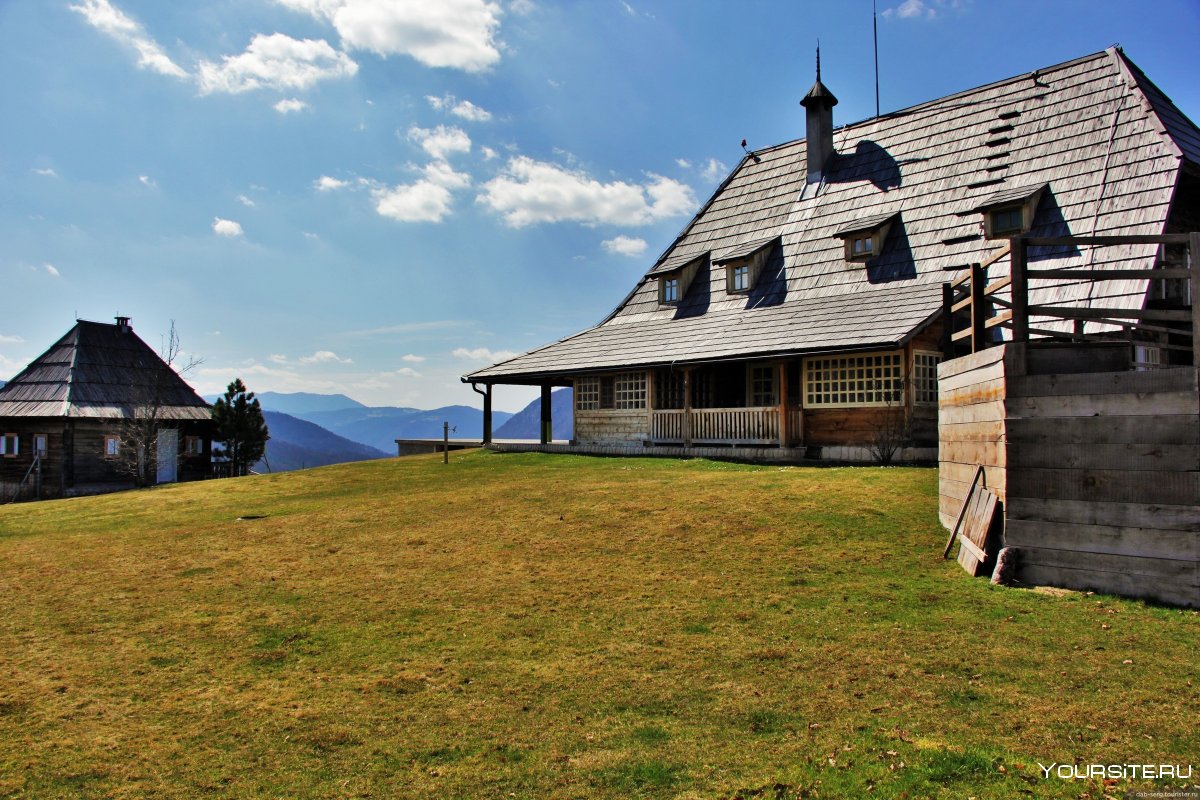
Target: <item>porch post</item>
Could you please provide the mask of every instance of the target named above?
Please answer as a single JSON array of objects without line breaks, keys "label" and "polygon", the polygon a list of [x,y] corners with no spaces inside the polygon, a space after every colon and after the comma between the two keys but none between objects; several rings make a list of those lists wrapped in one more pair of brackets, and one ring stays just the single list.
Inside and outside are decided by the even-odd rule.
[{"label": "porch post", "polygon": [[689,448],[692,444],[692,402],[691,381],[692,367],[685,367],[683,370],[683,414],[682,427],[684,446]]},{"label": "porch post", "polygon": [[655,393],[656,373],[655,369],[650,369],[645,372],[646,380],[647,438],[647,441],[652,441],[655,435],[654,418],[654,411],[656,403]]},{"label": "porch post", "polygon": [[540,443],[547,444],[551,442],[553,438],[551,403],[551,385],[541,385],[541,400],[540,404],[541,418],[541,426]]},{"label": "porch post", "polygon": [[490,444],[492,440],[493,430],[492,402],[492,384],[488,383],[485,386],[483,413],[483,420],[482,443],[485,445]]},{"label": "porch post", "polygon": [[780,361],[778,366],[779,398],[779,447],[786,448],[791,444],[790,416],[788,411],[789,401],[788,394],[787,361]]}]

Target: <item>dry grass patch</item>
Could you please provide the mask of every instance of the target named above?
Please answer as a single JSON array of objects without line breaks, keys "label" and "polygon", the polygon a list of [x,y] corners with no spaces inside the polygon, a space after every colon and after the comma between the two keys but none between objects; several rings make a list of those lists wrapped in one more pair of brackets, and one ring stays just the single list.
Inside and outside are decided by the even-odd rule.
[{"label": "dry grass patch", "polygon": [[936,520],[936,473],[917,469],[801,469],[695,462],[484,454],[455,454],[450,465],[419,457],[0,509],[0,597],[0,795],[48,797],[776,797],[1017,797],[1097,797],[1125,788],[1041,778],[1035,762],[1182,763],[1197,759],[1197,614],[1110,598],[1046,595],[991,587],[939,558],[944,535]]}]

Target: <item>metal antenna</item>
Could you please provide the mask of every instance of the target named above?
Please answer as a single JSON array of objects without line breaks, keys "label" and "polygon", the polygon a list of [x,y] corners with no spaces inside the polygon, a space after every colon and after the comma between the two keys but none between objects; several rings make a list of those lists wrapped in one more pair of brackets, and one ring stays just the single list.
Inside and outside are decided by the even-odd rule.
[{"label": "metal antenna", "polygon": [[820,51],[819,37],[817,41],[816,56],[816,79],[818,83],[821,78]]},{"label": "metal antenna", "polygon": [[876,112],[876,117],[880,116],[879,85],[879,68],[878,45],[877,19],[876,6],[876,0],[873,0],[873,28],[874,50],[875,86]]}]

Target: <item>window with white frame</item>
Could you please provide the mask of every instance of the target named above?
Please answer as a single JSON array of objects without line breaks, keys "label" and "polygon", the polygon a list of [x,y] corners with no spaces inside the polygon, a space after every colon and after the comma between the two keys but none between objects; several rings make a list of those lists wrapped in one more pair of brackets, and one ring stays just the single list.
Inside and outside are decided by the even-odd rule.
[{"label": "window with white frame", "polygon": [[119,456],[120,444],[120,439],[116,436],[105,436],[103,454],[105,458],[115,458]]},{"label": "window with white frame", "polygon": [[943,358],[940,353],[925,351],[914,351],[912,379],[914,403],[937,405],[938,401],[937,368]]},{"label": "window with white frame", "polygon": [[198,456],[203,454],[203,441],[201,437],[193,436],[186,436],[184,439],[184,454],[187,456]]},{"label": "window with white frame", "polygon": [[745,263],[731,266],[729,292],[740,292],[747,291],[751,288],[750,283],[750,264]]},{"label": "window with white frame", "polygon": [[40,457],[46,457],[48,450],[48,434],[33,434],[33,450],[34,454]]},{"label": "window with white frame", "polygon": [[577,411],[586,411],[606,409],[644,409],[647,405],[647,393],[646,374],[642,372],[628,372],[611,376],[585,377],[577,379],[575,385],[575,403]]},{"label": "window with white frame", "polygon": [[19,453],[19,435],[15,433],[4,433],[0,438],[0,456],[7,457],[16,457]]},{"label": "window with white frame", "polygon": [[755,407],[778,405],[776,389],[776,380],[777,368],[773,365],[750,365],[749,370],[749,405]]},{"label": "window with white frame", "polygon": [[660,303],[665,304],[673,304],[679,301],[680,280],[678,276],[662,277],[660,284]]},{"label": "window with white frame", "polygon": [[813,407],[889,406],[903,403],[903,356],[899,351],[893,352],[816,357],[805,359],[805,406]]}]

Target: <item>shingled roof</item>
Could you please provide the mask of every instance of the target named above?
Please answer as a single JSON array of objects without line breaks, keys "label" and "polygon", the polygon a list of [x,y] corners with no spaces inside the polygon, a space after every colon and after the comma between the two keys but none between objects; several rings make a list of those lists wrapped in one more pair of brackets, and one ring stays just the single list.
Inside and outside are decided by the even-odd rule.
[{"label": "shingled roof", "polygon": [[[954,275],[953,268],[984,261],[1005,243],[983,239],[980,214],[961,215],[1010,193],[1019,196],[1046,183],[1031,232],[1032,236],[1163,234],[1181,166],[1200,167],[1200,132],[1119,49],[1112,49],[834,130],[835,155],[819,191],[806,190],[806,144],[802,139],[747,155],[624,301],[596,327],[468,375],[464,380],[519,383],[581,372],[824,351],[892,347],[903,343],[940,312],[941,284]],[[1145,281],[1115,280],[1040,287],[1031,291],[1030,303],[1069,303],[1102,308],[1142,302]],[[1158,251],[1154,244],[1084,250],[1030,248],[1030,261],[1053,260],[1055,267],[1151,267]],[[726,294],[724,268],[709,263],[725,253],[780,236],[751,294]],[[869,264],[847,263],[839,235],[864,220],[894,218],[886,245]],[[676,307],[659,304],[656,276],[708,254],[685,298]],[[1006,258],[990,268],[993,278],[1007,273]]]},{"label": "shingled roof", "polygon": [[158,398],[158,418],[165,420],[205,420],[211,418],[210,406],[168,365],[125,324],[110,324],[79,320],[71,330],[0,389],[0,417],[50,417],[128,419],[153,396]]}]

